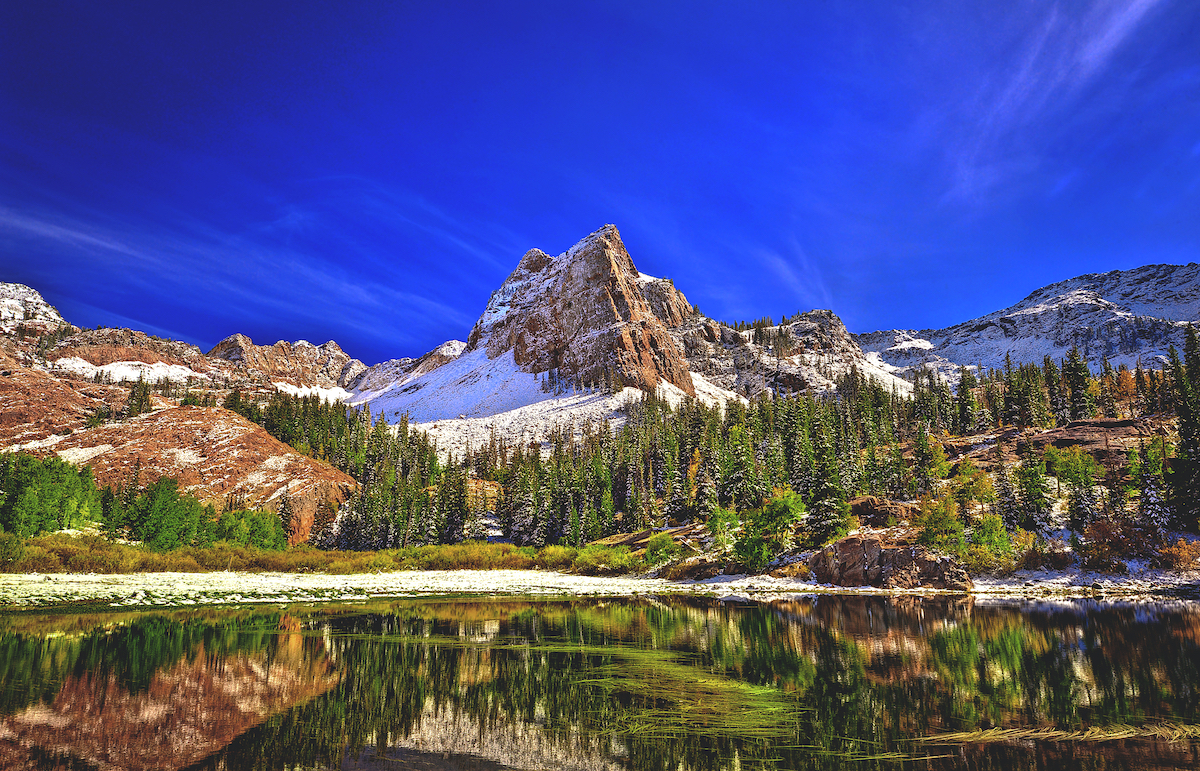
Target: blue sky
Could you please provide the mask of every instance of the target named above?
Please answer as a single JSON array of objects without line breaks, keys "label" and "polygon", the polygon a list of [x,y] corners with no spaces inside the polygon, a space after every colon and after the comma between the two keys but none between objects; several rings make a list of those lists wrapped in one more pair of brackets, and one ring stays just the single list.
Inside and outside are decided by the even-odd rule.
[{"label": "blue sky", "polygon": [[280,339],[335,340],[367,363],[426,351],[448,338],[464,338],[492,292],[532,246],[557,254],[604,223],[616,223],[640,270],[670,277],[706,315],[731,320],[831,307],[853,331],[946,326],[1009,305],[1044,284],[1083,273],[1200,259],[1200,4],[1178,0],[1086,2],[592,3],[61,3],[42,1],[0,5],[0,279],[34,285],[75,324],[130,326],[208,346],[237,331],[265,344]]}]

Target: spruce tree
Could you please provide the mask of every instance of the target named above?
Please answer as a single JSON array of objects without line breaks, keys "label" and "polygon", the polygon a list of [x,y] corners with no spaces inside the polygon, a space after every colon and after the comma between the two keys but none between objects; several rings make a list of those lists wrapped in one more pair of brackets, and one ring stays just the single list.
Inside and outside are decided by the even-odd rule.
[{"label": "spruce tree", "polygon": [[1086,361],[1076,345],[1069,353],[1063,369],[1064,379],[1067,388],[1070,420],[1074,421],[1091,418],[1094,412],[1094,401],[1089,389],[1091,382],[1091,374]]},{"label": "spruce tree", "polygon": [[806,524],[813,545],[821,545],[846,532],[850,523],[851,512],[838,476],[837,462],[824,421],[820,420],[813,426],[816,479],[811,502],[807,507],[808,517]]}]

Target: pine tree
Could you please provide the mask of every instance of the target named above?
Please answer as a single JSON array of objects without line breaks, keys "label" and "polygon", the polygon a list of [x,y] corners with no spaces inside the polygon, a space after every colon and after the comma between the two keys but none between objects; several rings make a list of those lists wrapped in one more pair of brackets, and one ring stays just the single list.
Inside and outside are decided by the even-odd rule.
[{"label": "pine tree", "polygon": [[1169,352],[1169,366],[1178,420],[1179,443],[1176,457],[1172,464],[1171,486],[1178,519],[1180,523],[1190,527],[1195,525],[1200,509],[1200,342],[1194,327],[1189,325],[1186,338],[1184,362],[1180,362],[1177,350],[1172,346]]},{"label": "pine tree", "polygon": [[1086,361],[1076,345],[1069,353],[1063,369],[1064,380],[1068,393],[1069,415],[1072,421],[1091,418],[1094,412],[1094,401],[1089,389],[1091,381],[1091,374]]},{"label": "pine tree", "polygon": [[1044,460],[1036,452],[1031,443],[1026,442],[1022,452],[1022,460],[1015,472],[1015,479],[1020,507],[1020,519],[1018,523],[1022,528],[1032,532],[1042,532],[1049,526],[1052,503],[1046,481]]},{"label": "pine tree", "polygon": [[819,420],[814,426],[814,448],[816,468],[816,480],[811,503],[807,506],[808,516],[806,526],[813,544],[820,545],[846,532],[851,516],[850,509],[838,476],[837,461],[823,420]]},{"label": "pine tree", "polygon": [[1020,525],[1022,518],[1022,507],[1012,475],[1006,465],[1001,461],[995,475],[996,500],[993,505],[993,513],[1000,517],[1008,531],[1015,531]]}]

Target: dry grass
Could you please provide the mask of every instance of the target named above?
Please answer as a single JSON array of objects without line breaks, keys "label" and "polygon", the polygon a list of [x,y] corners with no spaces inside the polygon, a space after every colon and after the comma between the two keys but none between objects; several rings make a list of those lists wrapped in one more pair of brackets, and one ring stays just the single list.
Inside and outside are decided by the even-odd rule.
[{"label": "dry grass", "polygon": [[281,552],[220,543],[208,548],[188,548],[162,553],[113,542],[101,536],[72,536],[50,533],[27,540],[18,558],[2,564],[4,573],[113,573],[234,571],[351,574],[402,570],[509,569],[542,569],[590,574],[613,574],[639,571],[643,564],[624,548],[588,547],[580,551],[569,547],[549,546],[538,551],[530,547],[472,541],[452,545],[424,546],[374,552],[321,551],[304,544]]}]

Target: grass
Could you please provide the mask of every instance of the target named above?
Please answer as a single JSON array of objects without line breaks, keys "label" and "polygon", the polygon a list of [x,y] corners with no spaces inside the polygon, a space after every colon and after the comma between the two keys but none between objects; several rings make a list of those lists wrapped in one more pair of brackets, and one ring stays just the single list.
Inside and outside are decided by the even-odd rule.
[{"label": "grass", "polygon": [[1133,726],[1125,724],[1116,724],[1105,726],[1093,726],[1083,730],[1067,731],[1048,727],[1038,728],[997,728],[939,734],[920,738],[922,742],[952,744],[1006,742],[1035,740],[1050,741],[1107,741],[1137,739],[1156,739],[1170,741],[1191,741],[1200,738],[1200,726],[1170,723],[1161,723],[1142,726]]},{"label": "grass", "polygon": [[551,545],[542,549],[471,541],[457,544],[362,552],[322,551],[303,544],[280,552],[222,543],[203,548],[189,547],[164,553],[117,543],[97,535],[73,536],[62,534],[47,534],[28,539],[7,561],[0,562],[0,571],[11,573],[91,573],[198,572],[223,571],[352,574],[403,570],[508,569],[544,569],[591,575],[608,575],[637,572],[645,566],[624,547],[587,546],[581,550]]}]

